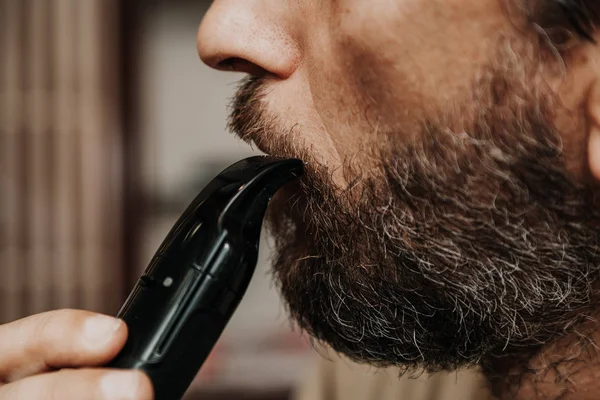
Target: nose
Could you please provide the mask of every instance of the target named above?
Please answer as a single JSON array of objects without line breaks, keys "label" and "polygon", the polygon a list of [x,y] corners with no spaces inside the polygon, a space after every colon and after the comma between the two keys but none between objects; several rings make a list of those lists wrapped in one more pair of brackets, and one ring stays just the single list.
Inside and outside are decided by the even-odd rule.
[{"label": "nose", "polygon": [[199,28],[197,43],[199,56],[207,65],[216,69],[243,72],[256,76],[273,75],[284,79],[292,75],[300,61],[298,44],[294,39],[291,25],[283,23],[290,18],[283,18],[281,14],[284,10],[281,3],[287,3],[281,0],[215,0],[206,14]]}]

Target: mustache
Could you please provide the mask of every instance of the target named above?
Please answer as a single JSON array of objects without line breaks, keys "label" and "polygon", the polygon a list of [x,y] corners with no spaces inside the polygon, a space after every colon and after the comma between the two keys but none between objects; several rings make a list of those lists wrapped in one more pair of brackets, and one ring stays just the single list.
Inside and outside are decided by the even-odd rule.
[{"label": "mustache", "polygon": [[268,125],[264,108],[262,104],[265,95],[264,84],[264,79],[260,77],[254,77],[250,76],[240,81],[237,91],[228,107],[229,114],[227,124],[227,129],[235,135],[247,143],[254,144],[267,129]]},{"label": "mustache", "polygon": [[227,129],[236,136],[253,147],[256,147],[265,153],[274,156],[290,158],[299,158],[307,161],[311,155],[294,134],[297,123],[289,128],[275,115],[267,110],[265,99],[269,92],[266,80],[262,77],[247,77],[240,82],[238,89],[228,107],[229,114],[227,124]]}]

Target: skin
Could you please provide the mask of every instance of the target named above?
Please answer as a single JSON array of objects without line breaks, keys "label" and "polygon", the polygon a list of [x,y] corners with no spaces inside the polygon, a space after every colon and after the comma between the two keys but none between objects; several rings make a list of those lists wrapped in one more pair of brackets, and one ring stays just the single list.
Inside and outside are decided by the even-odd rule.
[{"label": "skin", "polygon": [[115,318],[80,310],[58,310],[35,315],[0,326],[0,399],[6,400],[29,399],[49,400],[53,399],[120,400],[151,400],[153,396],[152,385],[146,375],[137,371],[112,371],[101,367],[113,358],[124,346],[127,336],[127,328],[123,322]]},{"label": "skin", "polygon": [[[248,1],[243,4],[233,0],[214,1],[200,28],[198,38],[198,50],[203,61],[213,67],[226,70],[233,69],[267,77],[269,94],[265,100],[270,113],[281,117],[286,127],[301,133],[302,141],[309,146],[315,159],[334,168],[341,165],[343,159],[354,157],[368,139],[355,133],[377,130],[397,130],[410,131],[423,119],[464,100],[464,92],[469,91],[472,79],[496,54],[499,40],[508,35],[515,35],[514,23],[519,17],[509,16],[498,0],[471,1],[467,0],[406,1],[388,0],[365,1],[357,0],[282,2],[259,0]],[[583,118],[583,102],[595,78],[594,58],[598,48],[590,48],[581,53],[581,60],[571,67],[569,76],[552,77],[551,87],[559,93],[567,108],[576,112]],[[585,135],[583,131],[571,141],[581,143]],[[584,168],[574,155],[573,168]],[[579,145],[577,157],[585,150]]]},{"label": "skin", "polygon": [[[326,183],[341,192],[358,176],[358,165],[363,175],[378,178],[378,149],[384,148],[381,133],[393,136],[393,146],[401,147],[419,140],[424,122],[433,121],[453,132],[474,131],[473,120],[485,101],[473,95],[474,82],[492,69],[496,74],[510,78],[523,75],[504,95],[516,110],[520,99],[515,94],[519,88],[532,93],[520,98],[534,105],[543,102],[550,107],[546,123],[559,133],[562,146],[563,173],[570,181],[595,192],[600,177],[600,47],[591,43],[573,40],[560,47],[539,40],[539,33],[532,30],[525,17],[510,1],[486,0],[372,0],[302,0],[291,2],[276,0],[216,0],[200,26],[198,37],[198,52],[205,63],[217,69],[242,71],[260,79],[261,97],[245,97],[260,104],[260,112],[274,123],[248,124],[248,120],[259,112],[239,113],[233,124],[235,133],[253,142],[265,152],[287,156],[298,155],[332,178]],[[595,298],[583,307],[570,310],[587,315],[587,323],[568,316],[577,328],[544,339],[542,346],[525,348],[526,359],[514,357],[499,360],[496,352],[486,367],[492,390],[501,398],[546,399],[592,399],[597,395],[600,368],[596,351],[600,335],[596,320],[598,315]],[[278,270],[279,278],[283,277],[284,293],[298,284],[294,272]],[[287,259],[290,270],[303,268],[302,264]],[[494,127],[501,128],[502,119],[496,115]],[[334,336],[317,330],[326,341]],[[297,300],[296,295],[288,295],[288,300]],[[244,108],[243,101],[238,101],[237,108]],[[589,224],[591,233],[597,227]]]}]

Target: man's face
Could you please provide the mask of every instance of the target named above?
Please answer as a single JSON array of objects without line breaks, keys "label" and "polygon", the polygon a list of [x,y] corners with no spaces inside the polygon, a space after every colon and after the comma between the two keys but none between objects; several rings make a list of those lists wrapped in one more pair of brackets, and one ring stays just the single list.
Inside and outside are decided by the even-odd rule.
[{"label": "man's face", "polygon": [[283,190],[273,203],[268,220],[276,240],[275,275],[293,316],[314,336],[358,361],[439,369],[455,367],[505,355],[528,353],[565,331],[588,310],[594,296],[592,283],[598,278],[598,213],[595,206],[595,185],[588,179],[585,158],[586,119],[580,107],[581,97],[591,78],[585,62],[572,55],[566,59],[531,22],[536,10],[515,0],[216,0],[198,32],[200,57],[211,66],[248,72],[253,77],[241,87],[232,108],[231,129],[270,154],[301,158],[307,162],[307,176]]}]

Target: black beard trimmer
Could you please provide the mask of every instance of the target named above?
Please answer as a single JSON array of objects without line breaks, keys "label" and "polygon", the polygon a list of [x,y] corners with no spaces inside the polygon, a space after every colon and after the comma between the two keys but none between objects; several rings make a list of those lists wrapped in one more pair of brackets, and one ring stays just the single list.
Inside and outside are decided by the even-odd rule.
[{"label": "black beard trimmer", "polygon": [[256,266],[262,224],[269,201],[283,185],[303,174],[304,168],[301,160],[258,156],[237,162],[222,172],[203,189],[178,220],[163,242],[117,315],[126,322],[130,334],[123,349],[107,367],[143,370],[149,377],[153,385],[156,400],[177,400],[181,399],[211,352],[241,300],[250,282]]}]

